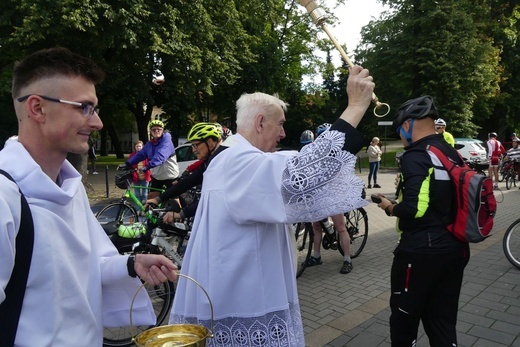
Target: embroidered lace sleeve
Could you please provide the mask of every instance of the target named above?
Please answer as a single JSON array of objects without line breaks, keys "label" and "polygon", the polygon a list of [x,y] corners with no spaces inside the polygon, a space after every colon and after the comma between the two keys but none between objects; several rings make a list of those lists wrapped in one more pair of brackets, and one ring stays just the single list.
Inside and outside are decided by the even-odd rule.
[{"label": "embroidered lace sleeve", "polygon": [[342,150],[345,140],[345,134],[341,132],[332,130],[324,133],[316,139],[313,143],[303,147],[300,153],[289,160],[282,176],[282,193],[288,219],[292,222],[303,221],[315,221],[333,215],[346,212],[368,204],[368,202],[361,197],[364,184],[362,180],[355,175],[356,155]]}]

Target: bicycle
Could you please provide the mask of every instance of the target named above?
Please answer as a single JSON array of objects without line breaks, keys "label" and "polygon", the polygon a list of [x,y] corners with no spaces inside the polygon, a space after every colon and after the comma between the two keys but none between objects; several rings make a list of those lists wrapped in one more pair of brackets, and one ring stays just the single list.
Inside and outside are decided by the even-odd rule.
[{"label": "bicycle", "polygon": [[[362,251],[366,244],[368,236],[368,217],[366,212],[362,207],[358,209],[344,213],[344,217],[346,228],[350,238],[350,243],[351,259],[356,258]],[[311,256],[314,239],[314,232],[311,222],[304,222],[300,223],[296,223],[294,227],[294,231],[297,247],[297,267],[296,278],[300,277],[307,266],[307,262]],[[328,249],[337,250],[344,256],[344,251],[340,244],[336,228],[334,226],[334,233],[330,234],[326,232],[323,233],[322,247],[326,250]],[[326,230],[324,223],[321,220],[320,223],[322,230]]]},{"label": "bicycle", "polygon": [[[111,240],[121,254],[130,253],[144,253],[163,254],[172,260],[181,269],[183,257],[191,230],[192,219],[187,219],[183,222],[176,222],[172,225],[163,225],[162,218],[167,209],[155,209],[151,207],[145,210],[144,206],[135,195],[132,190],[136,187],[131,184],[132,170],[126,170],[116,175],[115,180],[117,186],[125,190],[121,199],[117,202],[107,205],[97,213],[96,217]],[[163,285],[146,288],[152,302],[156,316],[156,325],[150,326],[138,326],[134,327],[136,331],[143,331],[161,324],[167,316],[172,304],[175,291],[174,284],[166,281]],[[104,328],[103,346],[132,346],[132,336],[129,327]],[[136,205],[143,216],[138,215]],[[197,198],[195,191],[193,197]],[[127,237],[119,236],[120,233]]]},{"label": "bicycle", "polygon": [[[144,254],[163,254],[172,260],[180,269],[182,265],[183,258],[186,247],[185,241],[189,239],[192,221],[176,222],[172,225],[165,225],[161,219],[166,212],[165,208],[154,208],[150,207],[146,210],[147,216],[153,217],[154,223],[150,217],[146,223],[134,222],[136,223],[127,222],[124,215],[120,215],[120,220],[115,223],[107,223],[103,225],[105,232],[109,235],[121,254],[129,253]],[[149,326],[134,326],[134,335],[162,324],[169,312],[174,298],[175,288],[173,282],[166,282],[161,285],[146,288],[151,300],[156,316],[156,324]],[[128,327],[113,327],[104,329],[103,346],[133,346],[132,330]],[[122,228],[131,228],[135,234],[135,238],[124,238],[117,235]]]},{"label": "bicycle", "polygon": [[485,172],[489,167],[489,161],[485,160],[476,159],[472,160],[466,161],[466,164],[474,171],[485,176],[487,176]]},{"label": "bicycle", "polygon": [[517,172],[516,167],[517,163],[516,159],[510,159],[504,167],[504,173],[503,175],[506,182],[506,189],[509,190],[512,186],[516,187],[516,180]]},{"label": "bicycle", "polygon": [[[96,213],[96,217],[102,225],[107,224],[121,223],[122,224],[132,224],[139,221],[150,219],[155,223],[154,217],[147,215],[144,206],[134,193],[134,188],[145,188],[163,193],[164,189],[151,188],[151,187],[136,186],[132,185],[132,170],[124,170],[115,174],[115,183],[117,187],[125,190],[120,200],[116,202],[109,204]],[[139,212],[145,217],[140,219]]]},{"label": "bicycle", "polygon": [[503,249],[506,256],[510,263],[519,269],[520,269],[520,219],[518,219],[509,226],[504,235],[503,242]]},{"label": "bicycle", "polygon": [[502,155],[499,160],[498,173],[499,171],[499,178],[498,180],[499,182],[503,182],[505,178],[505,172],[504,168],[508,162]]}]

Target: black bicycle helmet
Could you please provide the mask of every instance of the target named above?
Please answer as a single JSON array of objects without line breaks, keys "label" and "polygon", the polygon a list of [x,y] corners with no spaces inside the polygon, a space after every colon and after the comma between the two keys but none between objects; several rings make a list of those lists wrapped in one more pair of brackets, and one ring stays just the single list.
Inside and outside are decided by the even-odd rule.
[{"label": "black bicycle helmet", "polygon": [[302,144],[306,144],[310,143],[314,141],[314,135],[311,130],[307,130],[303,131],[300,137],[300,143]]},{"label": "black bicycle helmet", "polygon": [[399,127],[408,119],[422,119],[428,117],[432,118],[434,120],[438,118],[438,112],[434,104],[433,100],[430,96],[426,95],[421,97],[409,100],[404,103],[400,106],[396,112],[392,126],[395,131]]}]

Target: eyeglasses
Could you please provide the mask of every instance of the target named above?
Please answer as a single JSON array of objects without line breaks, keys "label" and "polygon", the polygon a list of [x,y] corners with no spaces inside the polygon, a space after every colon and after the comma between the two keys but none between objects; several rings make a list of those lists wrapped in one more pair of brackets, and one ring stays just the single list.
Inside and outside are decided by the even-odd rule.
[{"label": "eyeglasses", "polygon": [[198,145],[199,146],[205,142],[199,142],[197,143],[193,143],[191,144],[193,149],[197,150],[198,149]]},{"label": "eyeglasses", "polygon": [[35,94],[30,94],[21,97],[16,100],[19,102],[23,102],[33,95],[36,95],[43,99],[53,102],[73,105],[76,106],[81,109],[85,118],[89,118],[95,114],[93,113],[99,114],[99,108],[93,106],[93,105],[86,103],[70,101],[59,99],[49,97],[41,95]]},{"label": "eyeglasses", "polygon": [[436,126],[435,129],[437,130],[439,130],[445,127],[442,126]]}]

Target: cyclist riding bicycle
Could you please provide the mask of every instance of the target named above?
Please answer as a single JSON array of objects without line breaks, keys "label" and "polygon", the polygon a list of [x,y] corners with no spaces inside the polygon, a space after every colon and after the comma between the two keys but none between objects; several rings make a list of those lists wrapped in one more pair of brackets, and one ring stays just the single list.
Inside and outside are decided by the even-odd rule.
[{"label": "cyclist riding bicycle", "polygon": [[[124,163],[119,165],[119,168],[126,169],[137,164],[145,159],[149,160],[148,164],[139,170],[143,172],[151,170],[152,178],[150,188],[155,188],[160,189],[164,187],[169,187],[178,176],[179,172],[175,151],[171,138],[171,136],[168,132],[164,132],[164,123],[157,119],[149,121],[149,127],[151,136],[151,140],[146,143],[142,149]],[[148,198],[154,198],[158,193],[154,191],[149,191]]]},{"label": "cyclist riding bicycle", "polygon": [[[155,198],[147,200],[146,204],[158,204],[171,198],[176,197],[194,187],[201,184],[203,180],[203,175],[211,159],[222,142],[221,139],[221,134],[215,123],[200,122],[194,125],[188,134],[187,140],[191,142],[193,151],[202,163],[197,169],[190,174],[183,177],[170,187],[166,191]],[[164,223],[171,223],[175,219],[182,219],[194,216],[199,202],[195,201],[183,208],[178,212],[168,212],[163,218]]]},{"label": "cyclist riding bicycle", "polygon": [[[350,237],[347,231],[343,214],[331,216],[331,218],[338,233],[339,241],[344,252],[344,257],[342,266],[340,269],[340,273],[345,274],[350,273],[353,268],[352,261],[350,255]],[[320,251],[323,236],[322,232],[331,232],[322,229],[320,222],[313,222],[312,225],[314,233],[313,253],[307,262],[307,266],[321,265],[322,263]],[[325,123],[318,126],[316,130],[316,138],[331,127],[330,123]],[[328,219],[323,222],[327,229],[333,228]],[[303,145],[302,137],[304,137],[304,141],[311,137],[310,136],[303,136],[306,131],[311,132],[307,129],[302,135],[300,141]],[[314,141],[314,136],[312,138]],[[311,141],[307,143],[313,142]]]}]

